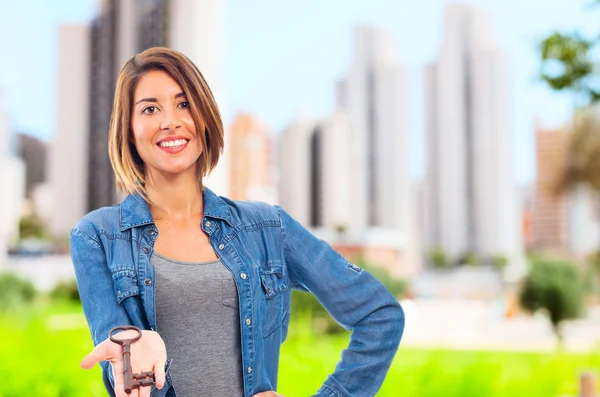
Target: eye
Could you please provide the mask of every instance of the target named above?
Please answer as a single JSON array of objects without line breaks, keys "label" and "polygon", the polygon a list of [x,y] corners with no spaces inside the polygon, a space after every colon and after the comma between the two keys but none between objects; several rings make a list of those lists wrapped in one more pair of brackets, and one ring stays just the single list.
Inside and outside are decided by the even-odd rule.
[{"label": "eye", "polygon": [[159,110],[154,106],[148,106],[142,110],[142,113],[147,114],[153,114],[157,112]]},{"label": "eye", "polygon": [[185,109],[190,107],[190,106],[189,102],[185,101],[184,101],[180,103],[179,103],[178,107],[182,109]]}]

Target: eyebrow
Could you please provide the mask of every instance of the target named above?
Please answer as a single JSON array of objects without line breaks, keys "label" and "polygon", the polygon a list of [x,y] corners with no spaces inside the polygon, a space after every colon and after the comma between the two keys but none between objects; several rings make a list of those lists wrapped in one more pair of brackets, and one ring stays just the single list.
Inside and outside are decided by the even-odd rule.
[{"label": "eyebrow", "polygon": [[[135,104],[136,105],[142,102],[151,102],[155,103],[158,102],[157,98],[151,97],[147,98],[143,98],[137,101]],[[184,97],[186,96],[184,92],[180,92],[174,96],[176,97],[174,98],[179,98]]]}]

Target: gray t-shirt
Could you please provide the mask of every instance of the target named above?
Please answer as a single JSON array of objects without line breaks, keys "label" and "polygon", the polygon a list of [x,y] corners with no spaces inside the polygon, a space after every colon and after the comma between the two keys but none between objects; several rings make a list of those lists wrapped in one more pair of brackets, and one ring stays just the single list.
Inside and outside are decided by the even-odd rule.
[{"label": "gray t-shirt", "polygon": [[220,396],[243,396],[243,383],[238,298],[237,290],[231,273],[219,260],[197,263],[180,262],[166,258],[154,253],[149,262],[154,266],[156,275],[155,290],[157,330],[166,344],[168,358],[172,359],[170,371],[174,387],[178,397]]}]

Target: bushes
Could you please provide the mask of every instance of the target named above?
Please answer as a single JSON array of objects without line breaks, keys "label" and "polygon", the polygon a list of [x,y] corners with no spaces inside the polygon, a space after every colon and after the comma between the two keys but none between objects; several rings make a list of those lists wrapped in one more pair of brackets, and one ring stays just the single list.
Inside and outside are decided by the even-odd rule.
[{"label": "bushes", "polygon": [[35,298],[36,294],[36,290],[33,284],[29,280],[20,277],[12,273],[0,273],[0,312],[9,312],[17,310],[28,304],[31,304]]},{"label": "bushes", "polygon": [[[38,296],[40,295],[32,282],[25,278],[9,272],[4,273],[0,273],[0,314],[16,312],[32,305]],[[63,281],[57,284],[50,292],[48,296],[51,300],[58,301],[64,301],[79,302],[80,300],[76,281],[74,280]]]},{"label": "bushes", "polygon": [[80,302],[80,298],[77,285],[75,279],[71,280],[65,281],[60,282],[54,287],[50,293],[50,297],[55,300],[65,300],[69,301]]}]

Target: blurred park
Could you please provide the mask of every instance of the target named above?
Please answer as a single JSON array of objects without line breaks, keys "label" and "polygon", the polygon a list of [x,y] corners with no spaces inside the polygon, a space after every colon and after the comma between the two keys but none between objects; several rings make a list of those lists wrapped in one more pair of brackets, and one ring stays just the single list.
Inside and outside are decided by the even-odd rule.
[{"label": "blurred park", "polygon": [[[205,183],[218,193],[236,200],[257,200],[278,204],[354,264],[375,275],[402,304],[407,319],[402,343],[378,396],[453,397],[600,397],[600,62],[600,1],[516,2],[427,0],[421,4],[378,0],[367,6],[290,1],[289,8],[273,1],[155,0],[58,1],[55,8],[40,0],[17,2],[1,1],[0,26],[18,26],[26,35],[1,34],[0,43],[8,49],[0,61],[0,137],[9,143],[0,150],[0,314],[0,396],[73,397],[106,395],[99,367],[83,372],[78,363],[94,347],[80,302],[68,249],[68,232],[86,212],[121,201],[105,150],[116,74],[125,59],[150,46],[171,46],[189,55],[199,65],[221,106],[228,144],[222,162]],[[310,294],[293,290],[288,335],[281,351],[278,392],[288,397],[312,395],[334,369],[350,337]]]}]

